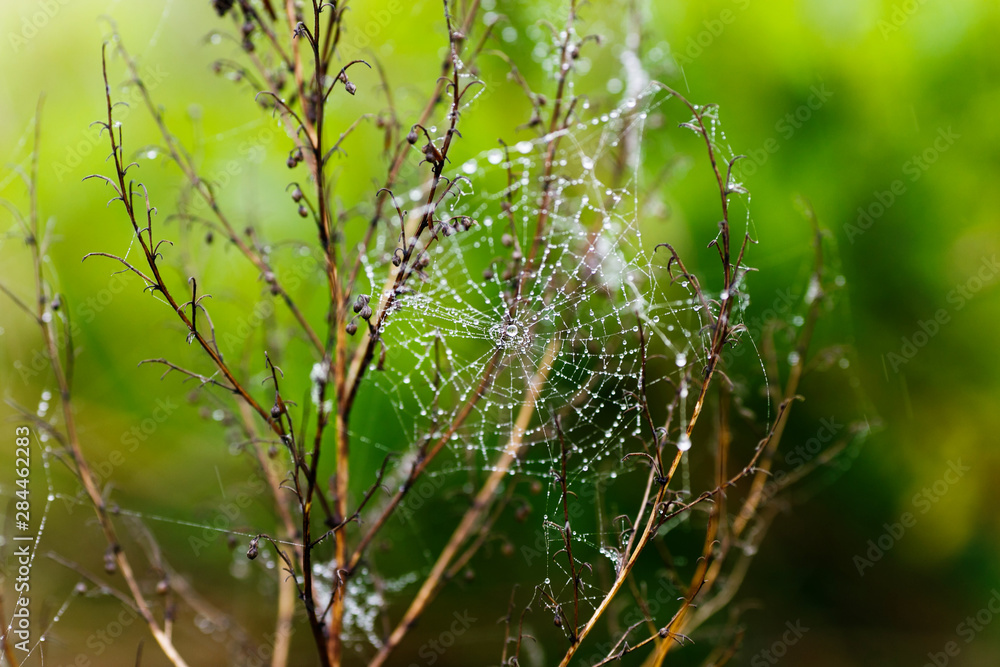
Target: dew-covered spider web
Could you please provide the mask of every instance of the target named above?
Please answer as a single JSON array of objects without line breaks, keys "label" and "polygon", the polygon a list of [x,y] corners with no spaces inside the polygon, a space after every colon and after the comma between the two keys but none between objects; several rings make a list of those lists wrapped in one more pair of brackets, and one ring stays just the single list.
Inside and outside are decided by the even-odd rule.
[{"label": "dew-covered spider web", "polygon": [[[666,239],[667,224],[641,219],[645,208],[640,200],[639,156],[622,156],[623,137],[639,138],[650,114],[661,113],[662,99],[647,93],[597,117],[581,120],[558,135],[558,148],[549,155],[552,135],[488,151],[455,166],[466,178],[459,195],[438,209],[437,236],[424,235],[415,260],[421,268],[395,295],[384,278],[399,239],[388,233],[366,266],[373,304],[394,303],[379,333],[383,344],[381,370],[372,371],[368,382],[390,402],[413,455],[420,447],[444,438],[448,443],[427,474],[442,475],[463,471],[494,471],[505,454],[517,455],[508,471],[548,482],[547,508],[559,525],[546,526],[547,553],[562,548],[561,486],[553,481],[567,449],[570,460],[567,484],[572,488],[617,476],[622,458],[653,438],[641,408],[642,395],[680,396],[680,409],[668,438],[682,451],[692,446],[683,429],[707,360],[713,318],[719,301],[705,300],[684,279],[672,280],[666,269],[670,251],[655,246]],[[617,539],[601,534],[574,533],[575,537],[615,561]],[[573,580],[566,564],[545,558],[551,573],[544,583],[554,587]],[[426,188],[396,198],[401,207],[419,209],[426,198]],[[399,449],[361,431],[353,437],[386,449]],[[746,305],[745,297],[734,289],[737,312]],[[541,217],[545,230],[532,250]],[[589,592],[592,604],[601,597],[596,590]],[[647,239],[650,228],[664,231]]]}]

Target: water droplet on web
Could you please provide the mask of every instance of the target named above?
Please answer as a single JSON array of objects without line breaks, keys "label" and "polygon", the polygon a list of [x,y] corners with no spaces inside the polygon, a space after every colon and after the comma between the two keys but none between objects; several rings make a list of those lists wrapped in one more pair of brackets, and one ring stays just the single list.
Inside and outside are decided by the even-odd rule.
[{"label": "water droplet on web", "polygon": [[518,334],[518,327],[512,324],[507,327],[505,331],[508,336],[513,337]]},{"label": "water droplet on web", "polygon": [[679,451],[684,452],[690,450],[692,444],[690,438],[687,433],[682,433],[677,442],[677,447]]},{"label": "water droplet on web", "polygon": [[590,158],[584,155],[581,160],[581,164],[584,170],[588,170],[588,171],[594,167],[594,161]]},{"label": "water droplet on web", "polygon": [[800,355],[794,351],[788,354],[788,361],[789,365],[794,366],[798,364],[800,360]]},{"label": "water droplet on web", "polygon": [[503,158],[503,153],[499,150],[495,149],[490,151],[487,157],[488,162],[492,165],[496,165],[500,163]]},{"label": "water droplet on web", "polygon": [[462,170],[465,174],[470,175],[474,174],[477,170],[478,166],[475,160],[469,160],[462,165]]},{"label": "water droplet on web", "polygon": [[521,141],[516,144],[515,148],[519,153],[523,154],[527,154],[531,152],[532,148],[531,142],[527,141]]},{"label": "water droplet on web", "polygon": [[675,359],[675,363],[677,367],[684,367],[687,362],[687,358],[685,353],[681,352],[676,355]]}]

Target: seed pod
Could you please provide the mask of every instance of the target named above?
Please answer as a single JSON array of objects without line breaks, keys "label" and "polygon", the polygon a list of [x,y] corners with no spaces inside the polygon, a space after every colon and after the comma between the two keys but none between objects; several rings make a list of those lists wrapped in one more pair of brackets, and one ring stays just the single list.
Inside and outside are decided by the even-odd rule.
[{"label": "seed pod", "polygon": [[505,233],[501,238],[501,242],[504,247],[511,247],[513,244],[513,237],[509,234]]},{"label": "seed pod", "polygon": [[562,620],[561,618],[557,613],[554,617],[554,618],[553,622],[556,627],[562,627]]},{"label": "seed pod", "polygon": [[280,407],[276,404],[272,407],[270,412],[272,419],[277,419],[281,417],[282,411]]},{"label": "seed pod", "polygon": [[169,584],[166,576],[157,583],[156,588],[156,593],[161,596],[166,594],[169,590]]},{"label": "seed pod", "polygon": [[412,128],[405,138],[410,145],[414,145],[418,139],[418,135],[416,129]]},{"label": "seed pod", "polygon": [[298,213],[301,217],[305,218],[309,215],[309,211],[307,207],[305,206],[306,205],[300,204],[298,208]]},{"label": "seed pod", "polygon": [[509,557],[513,555],[515,551],[514,545],[510,541],[505,541],[501,547],[501,551],[504,556]]},{"label": "seed pod", "polygon": [[291,196],[294,202],[298,203],[302,200],[304,195],[300,189],[297,186],[293,191]]},{"label": "seed pod", "polygon": [[286,164],[289,169],[291,169],[297,166],[297,161],[293,158],[295,157],[290,156],[286,161]]},{"label": "seed pod", "polygon": [[487,269],[483,271],[483,277],[484,281],[489,281],[493,279],[494,277],[494,273],[492,269]]},{"label": "seed pod", "polygon": [[254,560],[258,555],[258,547],[259,537],[254,537],[251,541],[247,553],[247,559]]},{"label": "seed pod", "polygon": [[345,327],[347,334],[353,336],[357,331],[358,327],[355,321],[350,321]]},{"label": "seed pod", "polygon": [[356,300],[353,309],[355,313],[359,313],[369,302],[369,297],[366,295],[359,295]]},{"label": "seed pod", "polygon": [[82,595],[86,594],[88,589],[86,583],[81,581],[76,584],[74,589],[74,593],[78,595]]},{"label": "seed pod", "polygon": [[367,321],[372,317],[373,313],[372,308],[366,304],[361,310],[359,314],[361,318]]},{"label": "seed pod", "polygon": [[345,82],[345,89],[351,96],[355,95],[357,89],[356,85],[349,80]]}]

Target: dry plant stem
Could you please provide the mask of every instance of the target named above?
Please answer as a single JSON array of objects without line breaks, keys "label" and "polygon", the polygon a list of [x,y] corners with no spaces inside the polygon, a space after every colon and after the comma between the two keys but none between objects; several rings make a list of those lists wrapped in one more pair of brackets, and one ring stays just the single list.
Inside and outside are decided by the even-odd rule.
[{"label": "dry plant stem", "polygon": [[179,145],[167,127],[162,115],[141,78],[136,64],[125,47],[121,37],[117,35],[117,50],[121,55],[127,66],[133,81],[139,88],[145,103],[157,126],[173,161],[178,165],[185,177],[217,218],[226,236],[253,265],[282,299],[314,347],[322,354],[323,350],[322,342],[291,297],[278,280],[273,269],[259,253],[242,239],[222,210],[210,186],[199,176],[191,158]]},{"label": "dry plant stem", "polygon": [[477,494],[470,508],[466,513],[438,557],[429,574],[401,620],[373,660],[369,663],[369,667],[378,667],[384,664],[389,655],[399,644],[433,598],[443,582],[443,576],[451,563],[476,526],[481,517],[488,509],[502,480],[507,476],[511,466],[523,452],[522,438],[534,413],[538,397],[546,381],[560,346],[559,338],[553,338],[547,347],[543,358],[527,389],[525,398],[520,408],[510,439],[492,472]]},{"label": "dry plant stem", "polygon": [[59,392],[66,432],[66,442],[81,482],[93,506],[99,523],[107,541],[117,567],[126,583],[138,610],[165,655],[175,667],[183,667],[187,665],[154,615],[133,572],[130,562],[121,546],[100,490],[81,448],[72,405],[71,390],[56,341],[55,318],[50,316],[47,323],[44,318],[48,304],[43,275],[40,244],[45,243],[39,234],[37,190],[38,159],[40,136],[40,119],[36,114],[35,145],[29,182],[31,204],[29,233],[32,240],[30,244],[35,272],[37,318]]},{"label": "dry plant stem", "polygon": [[[757,467],[748,496],[732,527],[732,539],[738,539],[752,518],[756,517],[763,497],[763,492],[775,454],[779,446],[806,362],[806,356],[819,313],[819,307],[823,299],[820,294],[810,305],[807,321],[796,343],[797,362],[793,364],[785,390],[782,408],[768,437],[746,469],[748,473],[753,465]],[[730,585],[711,601],[709,606],[693,615],[691,622],[686,623],[687,613],[693,601],[693,596],[686,598],[681,611],[669,627],[679,633],[691,632],[731,599],[738,589],[738,585]],[[822,236],[814,215],[809,216],[814,229],[815,265],[812,281],[821,286],[823,261],[822,254]],[[724,561],[725,552],[731,545],[727,543],[721,556],[704,573],[700,567],[696,577],[702,575],[701,579],[692,579],[692,586],[697,582],[710,589],[720,574]],[[671,647],[670,643],[662,644],[647,663],[648,667],[660,667]],[[745,568],[730,576],[738,584],[745,575]],[[744,568],[749,565],[749,556],[740,561]],[[707,563],[708,558],[706,553],[703,563]],[[769,523],[769,516],[763,527]]]},{"label": "dry plant stem", "polygon": [[[409,152],[410,146],[406,141],[400,141],[393,156],[389,173],[377,199],[376,208],[359,249],[347,282],[347,293],[351,293],[362,264],[362,257],[365,250],[370,246],[373,235],[381,219],[387,197],[382,191],[391,191]],[[438,106],[448,83],[447,75],[454,65],[449,53],[442,64],[443,76],[439,78],[427,103],[421,112],[415,125],[425,126],[434,110]],[[479,0],[474,0],[466,15],[461,29],[464,35],[468,35],[479,7]],[[461,55],[464,43],[457,45],[458,54]],[[358,382],[361,378],[352,378],[352,382]],[[471,66],[471,60],[465,64]]]},{"label": "dry plant stem", "polygon": [[[723,217],[720,227],[721,244],[712,242],[718,246],[723,269],[723,289],[730,297],[722,301],[720,312],[714,323],[709,356],[697,400],[685,429],[686,434],[689,438],[699,419],[708,390],[718,366],[722,350],[729,337],[729,314],[734,300],[732,296],[735,275],[730,257],[729,243],[728,200],[730,193],[727,182],[720,173],[714,147],[703,121],[703,111],[674,90],[662,84],[656,84],[679,99],[693,114],[697,124],[692,127],[705,141],[711,166],[719,188]],[[579,633],[578,641],[570,646],[560,663],[560,667],[568,665],[579,646],[596,624],[618,592],[631,571],[639,555],[655,534],[661,523],[655,520],[657,511],[664,499],[667,488],[671,482],[682,457],[682,452],[678,451],[675,455],[664,483],[660,487],[653,502],[653,510],[647,520],[642,535],[629,552],[623,553],[623,563],[610,590]],[[668,268],[675,262],[685,276],[691,277],[676,252],[668,246],[672,253]],[[747,245],[748,236],[743,242],[736,264],[737,272]],[[717,525],[717,519],[710,529],[713,535]],[[703,560],[698,567],[699,571],[707,565]],[[660,647],[671,645],[670,641],[661,643]]]}]

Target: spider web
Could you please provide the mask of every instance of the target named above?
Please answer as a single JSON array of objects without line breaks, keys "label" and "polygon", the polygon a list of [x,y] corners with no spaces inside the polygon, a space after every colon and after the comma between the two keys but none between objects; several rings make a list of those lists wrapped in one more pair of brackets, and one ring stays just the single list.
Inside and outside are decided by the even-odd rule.
[{"label": "spider web", "polygon": [[[651,394],[680,392],[680,429],[670,437],[683,452],[691,447],[684,428],[692,401],[687,394],[700,380],[697,373],[707,360],[712,321],[691,284],[672,281],[664,268],[670,255],[645,240],[639,222],[642,210],[637,156],[617,187],[604,182],[627,134],[639,147],[645,122],[662,102],[647,92],[600,116],[585,120],[560,133],[550,188],[547,229],[519,290],[511,287],[510,257],[531,247],[541,212],[549,136],[482,153],[459,166],[471,181],[441,217],[452,233],[439,235],[425,247],[429,264],[396,300],[379,333],[385,348],[384,364],[369,376],[369,384],[390,402],[409,443],[425,443],[445,437],[456,418],[461,420],[429,475],[445,475],[462,471],[492,471],[515,438],[524,445],[509,472],[547,481],[546,509],[560,518],[557,525],[544,516],[546,588],[556,600],[572,591],[573,577],[564,558],[556,562],[549,556],[563,547],[561,485],[555,480],[567,448],[569,488],[616,478],[621,458],[630,451],[642,451],[640,437],[650,438],[641,409],[641,387]],[[387,302],[389,290],[377,291],[398,239],[385,236],[381,253],[371,255],[366,269],[372,289],[371,304]],[[572,539],[618,564],[617,536],[574,532]],[[525,428],[518,424],[533,380],[542,369],[548,370]],[[583,580],[580,600],[595,607],[604,593]],[[734,321],[748,301],[734,290]],[[426,188],[408,194],[415,208],[426,200]],[[390,450],[370,433],[354,433],[358,439]],[[706,113],[711,138],[717,141],[716,115]],[[682,483],[688,488],[686,456]]]},{"label": "spider web", "polygon": [[[672,377],[679,383],[697,363],[705,361],[708,338],[703,328],[708,321],[688,284],[670,286],[663,269],[667,255],[646,246],[637,219],[639,204],[632,174],[625,185],[613,189],[602,183],[599,164],[612,156],[624,131],[639,131],[654,102],[646,98],[628,101],[610,113],[561,132],[544,239],[517,295],[504,268],[513,252],[528,252],[538,223],[548,136],[514,145],[508,153],[498,148],[466,161],[460,168],[478,187],[510,172],[513,184],[493,192],[465,189],[443,219],[444,225],[467,216],[476,221],[468,230],[439,235],[426,249],[429,262],[412,291],[399,294],[379,333],[387,352],[382,371],[373,373],[372,381],[389,400],[411,442],[442,436],[463,407],[472,404],[471,412],[451,437],[451,463],[443,470],[487,469],[509,443],[533,376],[548,365],[548,377],[537,398],[532,421],[521,437],[530,453],[517,461],[516,471],[546,475],[560,455],[558,430],[574,450],[585,454],[579,473],[586,473],[604,458],[620,456],[641,429],[637,407],[641,362],[640,330],[669,356],[671,370],[645,379],[649,390]],[[385,255],[367,267],[373,285],[379,264],[387,264]],[[389,298],[386,292],[371,297],[373,303]],[[558,351],[549,365],[545,355],[554,348]],[[424,193],[417,189],[410,198],[420,200]]]}]

